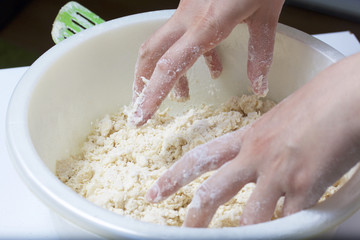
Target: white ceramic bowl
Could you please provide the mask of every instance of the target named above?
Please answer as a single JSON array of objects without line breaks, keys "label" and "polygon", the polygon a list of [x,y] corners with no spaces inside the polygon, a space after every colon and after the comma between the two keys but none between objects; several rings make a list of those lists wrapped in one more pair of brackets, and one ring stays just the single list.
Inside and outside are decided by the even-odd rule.
[{"label": "white ceramic bowl", "polygon": [[[327,201],[312,208],[278,220],[255,225],[235,228],[213,229],[197,229],[162,226],[142,222],[121,216],[96,206],[79,196],[58,180],[54,174],[56,160],[61,159],[78,150],[79,145],[89,132],[91,122],[107,113],[116,111],[121,106],[130,103],[134,66],[139,46],[148,36],[172,15],[174,11],[158,11],[129,16],[104,23],[68,39],[50,49],[31,66],[19,83],[12,96],[7,115],[7,141],[10,154],[19,173],[30,189],[51,209],[64,218],[78,226],[101,236],[113,238],[135,238],[164,239],[176,238],[209,239],[255,238],[259,239],[280,238],[300,238],[313,236],[331,229],[354,213],[360,206],[360,174],[356,173],[347,185]],[[301,86],[322,69],[343,57],[340,53],[323,43],[304,33],[283,25],[279,25],[276,40],[274,60],[269,77],[270,83],[269,98],[279,101]],[[216,104],[225,101],[230,95],[239,95],[248,91],[248,83],[246,75],[247,47],[248,32],[245,25],[241,25],[220,45],[219,49],[224,65],[224,71],[220,79],[212,81],[201,58],[189,72],[191,95],[191,101],[185,104],[170,103],[175,111],[188,106],[205,102]],[[215,95],[209,94],[210,89]]]}]

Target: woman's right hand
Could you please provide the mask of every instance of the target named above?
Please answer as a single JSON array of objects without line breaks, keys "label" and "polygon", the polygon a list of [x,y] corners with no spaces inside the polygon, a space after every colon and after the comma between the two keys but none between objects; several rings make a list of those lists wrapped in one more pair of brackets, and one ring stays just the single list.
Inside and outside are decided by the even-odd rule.
[{"label": "woman's right hand", "polygon": [[[136,126],[143,125],[155,112],[174,86],[180,98],[188,96],[188,88],[187,79],[183,77],[187,71],[201,55],[205,55],[213,77],[217,77],[222,69],[219,57],[214,48],[229,35],[237,24],[244,22],[248,25],[250,35],[249,44],[248,63],[247,70],[253,92],[258,95],[265,96],[268,90],[267,75],[272,61],[275,33],[278,19],[284,0],[182,0],[173,16],[144,43],[140,49],[135,71],[135,77],[133,89],[133,101],[135,108],[130,120]],[[147,84],[143,83],[145,79],[149,80]]]}]

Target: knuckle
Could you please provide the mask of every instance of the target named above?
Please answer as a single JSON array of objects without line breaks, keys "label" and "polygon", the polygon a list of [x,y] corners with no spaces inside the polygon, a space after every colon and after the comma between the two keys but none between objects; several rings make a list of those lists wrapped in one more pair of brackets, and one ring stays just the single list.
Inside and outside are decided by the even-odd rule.
[{"label": "knuckle", "polygon": [[172,60],[166,58],[162,58],[157,62],[156,67],[156,69],[162,73],[163,73],[167,80],[168,79],[170,81],[178,77],[178,73],[180,70],[179,68],[175,68],[175,64],[172,61]]},{"label": "knuckle", "polygon": [[288,183],[290,187],[290,191],[294,193],[300,194],[302,195],[309,191],[309,190],[311,186],[311,182],[309,177],[306,171],[299,171],[289,175],[288,180],[289,178]]},{"label": "knuckle", "polygon": [[163,71],[168,70],[170,70],[173,66],[172,62],[169,59],[165,58],[161,58],[157,63],[156,65],[158,69]]},{"label": "knuckle", "polygon": [[138,54],[138,58],[142,60],[157,60],[162,54],[162,52],[157,48],[159,47],[156,43],[154,38],[152,37],[151,37],[143,43],[141,45],[139,48]]},{"label": "knuckle", "polygon": [[192,204],[192,207],[195,207],[205,209],[212,209],[215,204],[215,201],[214,194],[211,194],[211,188],[210,190],[206,183],[204,183],[199,187],[194,196]]},{"label": "knuckle", "polygon": [[147,41],[143,43],[142,43],[139,49],[139,57],[140,59],[144,59],[149,58],[150,55],[151,57],[151,52],[148,41]]},{"label": "knuckle", "polygon": [[216,44],[221,41],[222,37],[221,33],[223,32],[220,25],[221,25],[218,19],[217,19],[213,16],[209,14],[204,15],[199,22],[199,25],[198,25],[201,29],[201,31],[205,32],[209,37],[209,39],[211,39],[213,44]]},{"label": "knuckle", "polygon": [[217,31],[219,28],[218,20],[214,19],[215,18],[208,14],[202,18],[201,21],[201,25],[205,27],[206,30],[213,31]]}]

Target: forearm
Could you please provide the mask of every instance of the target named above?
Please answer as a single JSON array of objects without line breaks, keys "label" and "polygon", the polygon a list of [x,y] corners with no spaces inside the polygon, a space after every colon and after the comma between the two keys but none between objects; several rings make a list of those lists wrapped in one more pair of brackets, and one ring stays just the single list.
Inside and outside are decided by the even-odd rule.
[{"label": "forearm", "polygon": [[350,134],[354,134],[354,137],[359,138],[360,136],[360,53],[357,54],[345,59],[337,64],[333,65],[325,75],[329,78],[329,84],[332,84],[337,91],[334,91],[333,102],[337,99],[341,101],[338,111],[338,115],[344,114],[343,119],[343,123],[347,128]]},{"label": "forearm", "polygon": [[[349,137],[360,138],[360,52],[358,54],[348,57],[329,67],[319,74],[302,89],[301,88],[299,96],[304,102],[304,100],[308,101],[309,107],[312,111],[322,111],[328,120],[326,121],[331,121],[335,124],[339,124],[342,126],[334,126],[335,129],[339,127],[339,131],[345,131]],[[311,97],[301,96],[303,92],[312,95]],[[309,106],[316,104],[313,108]]]}]

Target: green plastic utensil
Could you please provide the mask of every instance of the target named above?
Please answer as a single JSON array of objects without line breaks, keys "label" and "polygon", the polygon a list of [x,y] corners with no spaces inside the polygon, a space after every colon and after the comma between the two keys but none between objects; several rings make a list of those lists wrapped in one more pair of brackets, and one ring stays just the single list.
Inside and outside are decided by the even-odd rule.
[{"label": "green plastic utensil", "polygon": [[65,39],[75,34],[98,24],[106,22],[97,15],[78,3],[73,1],[69,2],[61,8],[53,24],[53,27],[51,33],[53,40],[56,44]]}]

